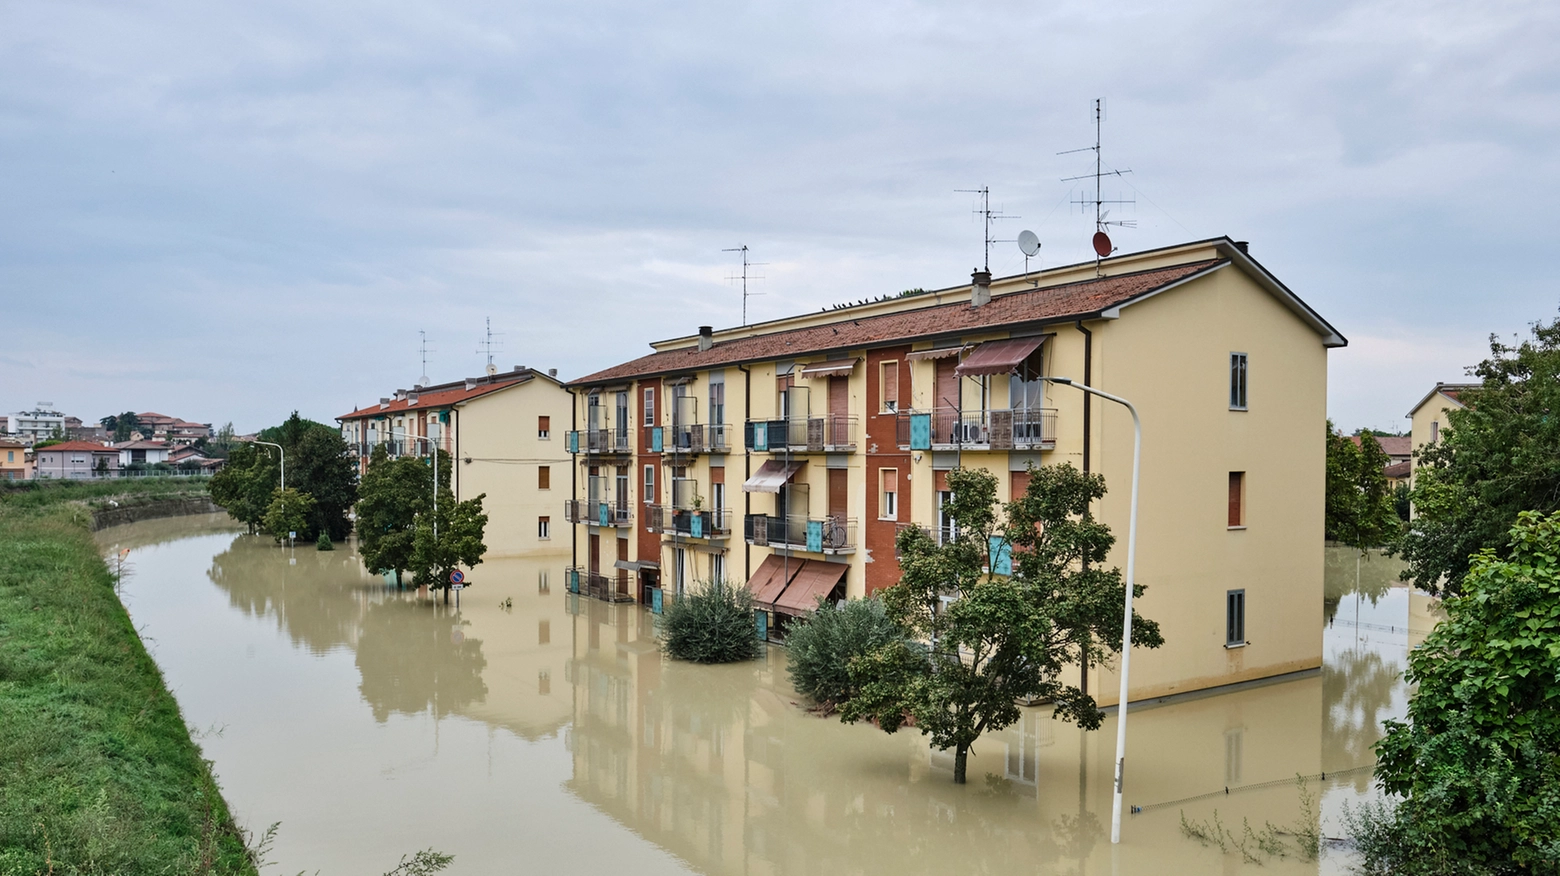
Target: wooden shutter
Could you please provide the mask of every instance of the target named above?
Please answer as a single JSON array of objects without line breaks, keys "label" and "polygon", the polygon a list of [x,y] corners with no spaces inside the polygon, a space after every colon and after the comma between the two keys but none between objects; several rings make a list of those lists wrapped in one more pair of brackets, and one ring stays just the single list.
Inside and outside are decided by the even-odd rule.
[{"label": "wooden shutter", "polygon": [[550,434],[550,416],[544,416],[538,416],[538,432],[541,434]]},{"label": "wooden shutter", "polygon": [[1228,527],[1238,527],[1244,525],[1243,510],[1243,488],[1244,472],[1229,472],[1228,520]]},{"label": "wooden shutter", "polygon": [[550,466],[539,466],[538,471],[538,488],[543,490],[550,489]]},{"label": "wooden shutter", "polygon": [[899,396],[898,387],[899,365],[898,360],[881,364],[880,410],[888,410],[892,407],[896,409]]}]

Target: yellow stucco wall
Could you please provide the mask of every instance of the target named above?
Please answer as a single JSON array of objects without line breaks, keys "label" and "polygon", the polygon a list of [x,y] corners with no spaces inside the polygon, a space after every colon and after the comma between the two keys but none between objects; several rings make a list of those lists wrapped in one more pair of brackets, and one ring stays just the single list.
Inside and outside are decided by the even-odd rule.
[{"label": "yellow stucco wall", "polygon": [[[489,518],[486,533],[489,557],[566,555],[570,544],[570,528],[562,516],[563,501],[571,496],[570,468],[573,460],[565,450],[564,437],[570,418],[570,393],[559,385],[538,375],[535,379],[464,402],[456,408],[454,455],[458,496],[464,500],[485,492],[484,509]],[[551,488],[538,490],[538,467],[550,466]],[[538,517],[550,517],[551,537],[545,541],[538,537]],[[550,416],[550,438],[543,439],[538,436],[538,416]]]},{"label": "yellow stucco wall", "polygon": [[[1418,465],[1418,455],[1423,447],[1438,441],[1440,430],[1444,430],[1448,424],[1447,411],[1463,407],[1460,403],[1441,392],[1435,392],[1411,413],[1411,446],[1415,454],[1415,469]],[[1412,468],[1409,481],[1411,487],[1415,481]]]}]

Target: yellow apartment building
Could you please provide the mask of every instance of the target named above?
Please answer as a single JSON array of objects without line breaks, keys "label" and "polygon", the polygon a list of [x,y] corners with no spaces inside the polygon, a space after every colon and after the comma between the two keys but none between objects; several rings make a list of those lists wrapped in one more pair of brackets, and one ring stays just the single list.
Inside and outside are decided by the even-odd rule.
[{"label": "yellow apartment building", "polygon": [[[1462,392],[1479,389],[1482,385],[1477,383],[1438,383],[1414,407],[1406,416],[1411,422],[1411,447],[1416,458],[1422,448],[1439,442],[1441,430],[1448,425],[1447,411],[1466,407],[1459,399]],[[1409,485],[1414,485],[1412,466],[1409,472]]]},{"label": "yellow apartment building", "polygon": [[519,367],[513,370],[455,382],[398,391],[374,405],[337,417],[343,435],[363,472],[375,447],[383,443],[391,455],[427,455],[434,445],[446,451],[453,460],[452,488],[458,501],[486,494],[483,505],[489,519],[486,531],[489,558],[558,555],[568,553],[570,541],[557,512],[560,501],[570,496],[572,460],[555,425],[569,422],[572,398],[552,373]]},{"label": "yellow apartment building", "polygon": [[[1347,341],[1234,240],[1218,238],[998,280],[976,271],[970,284],[658,342],[649,355],[573,380],[574,412],[566,447],[577,458],[577,488],[563,510],[576,532],[570,587],[604,599],[658,604],[705,580],[745,582],[763,609],[759,621],[772,638],[819,601],[863,597],[898,581],[894,541],[899,528],[918,525],[939,537],[950,530],[940,511],[949,470],[982,467],[998,477],[1003,501],[1027,488],[1027,468],[1064,462],[1104,476],[1110,491],[1095,512],[1118,536],[1116,564],[1125,565],[1133,429],[1124,409],[1041,378],[1065,376],[1134,401],[1144,419],[1138,581],[1150,589],[1138,608],[1160,624],[1168,643],[1133,666],[1133,700],[1317,669],[1321,660],[1326,351]],[[1105,705],[1116,701],[1112,666],[1090,667],[1085,682]]]}]

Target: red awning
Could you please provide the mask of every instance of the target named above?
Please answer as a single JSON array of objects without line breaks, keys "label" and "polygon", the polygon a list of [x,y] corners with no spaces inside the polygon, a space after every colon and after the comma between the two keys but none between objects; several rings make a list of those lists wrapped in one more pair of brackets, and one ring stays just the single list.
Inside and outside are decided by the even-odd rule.
[{"label": "red awning", "polygon": [[749,580],[747,586],[754,596],[755,603],[766,608],[770,607],[781,593],[802,568],[806,561],[791,559],[788,564],[785,557],[778,555],[771,555],[765,559],[759,568]]},{"label": "red awning", "polygon": [[1010,373],[1043,343],[1044,336],[1032,337],[982,343],[954,370],[958,376],[971,376]]},{"label": "red awning", "polygon": [[805,565],[775,602],[775,609],[797,614],[810,612],[818,608],[818,600],[829,595],[842,580],[848,568],[848,564],[806,560]]},{"label": "red awning", "polygon": [[828,361],[805,366],[800,370],[800,376],[804,378],[847,376],[851,374],[859,360],[853,358],[844,360]]},{"label": "red awning", "polygon": [[787,482],[806,464],[806,460],[787,462],[783,460],[769,459],[764,462],[756,473],[744,482],[742,490],[746,492],[757,492],[778,493],[783,485]]}]

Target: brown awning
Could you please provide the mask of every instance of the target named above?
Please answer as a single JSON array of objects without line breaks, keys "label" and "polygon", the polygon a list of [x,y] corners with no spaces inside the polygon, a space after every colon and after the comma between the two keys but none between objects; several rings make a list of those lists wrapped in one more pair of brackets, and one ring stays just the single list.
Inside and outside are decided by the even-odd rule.
[{"label": "brown awning", "polygon": [[859,359],[851,359],[830,361],[808,365],[801,369],[800,376],[804,378],[846,376],[852,373]]},{"label": "brown awning", "polygon": [[818,608],[818,600],[829,595],[842,580],[848,568],[848,564],[817,561],[806,561],[804,567],[793,579],[790,585],[775,601],[775,608],[790,613],[808,613]]},{"label": "brown awning", "polygon": [[803,567],[806,561],[785,558],[779,555],[768,556],[747,583],[748,589],[753,593],[755,602],[766,609],[772,606],[775,600]]},{"label": "brown awning", "polygon": [[771,459],[765,461],[757,472],[743,483],[743,492],[779,493],[781,487],[806,464],[806,460],[787,462],[780,460]]},{"label": "brown awning", "polygon": [[919,361],[945,358],[958,355],[966,348],[962,346],[954,346],[950,347],[940,348],[912,352],[906,355],[906,361]]},{"label": "brown awning", "polygon": [[955,372],[958,376],[971,376],[1010,373],[1043,343],[1044,336],[1032,337],[982,343],[962,362],[956,367]]}]

